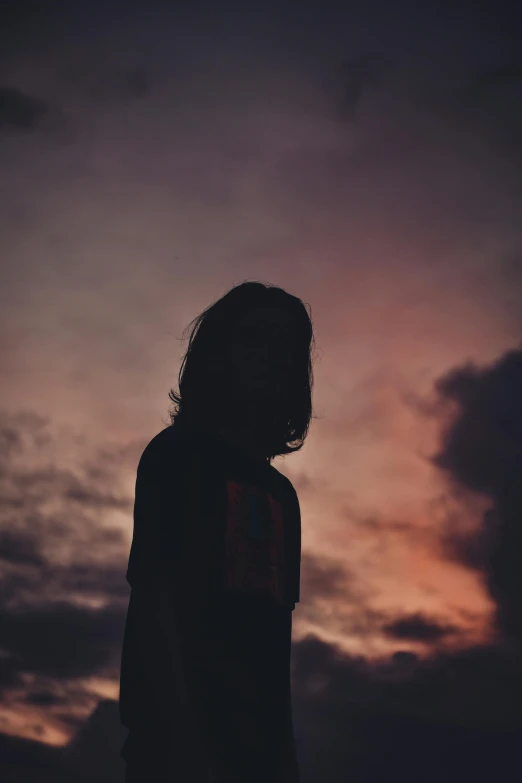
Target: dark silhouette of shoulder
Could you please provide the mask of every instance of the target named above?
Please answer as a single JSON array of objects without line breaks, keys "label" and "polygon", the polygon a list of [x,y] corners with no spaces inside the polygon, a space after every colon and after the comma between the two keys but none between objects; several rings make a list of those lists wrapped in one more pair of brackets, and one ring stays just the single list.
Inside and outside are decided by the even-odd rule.
[{"label": "dark silhouette of shoulder", "polygon": [[169,462],[173,463],[181,459],[188,458],[191,452],[191,444],[189,439],[185,437],[184,433],[177,431],[171,424],[152,437],[146,446],[141,455],[138,465],[138,471],[150,465],[158,468],[162,467],[168,467]]}]

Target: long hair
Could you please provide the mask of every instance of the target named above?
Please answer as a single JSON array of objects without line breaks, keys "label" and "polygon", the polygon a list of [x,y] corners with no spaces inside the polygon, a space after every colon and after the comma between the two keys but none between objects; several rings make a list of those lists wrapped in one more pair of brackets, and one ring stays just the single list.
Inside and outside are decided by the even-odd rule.
[{"label": "long hair", "polygon": [[[233,287],[190,322],[184,331],[184,336],[192,326],[188,346],[183,358],[178,377],[179,391],[170,390],[168,395],[175,406],[169,411],[171,426],[177,419],[200,423],[211,423],[233,396],[230,386],[233,381],[226,369],[223,355],[229,337],[237,327],[240,318],[254,308],[261,306],[273,307],[284,310],[293,320],[297,336],[289,395],[276,404],[276,410],[270,411],[269,424],[264,433],[267,459],[301,450],[308,432],[313,413],[312,398],[313,378],[312,351],[315,341],[309,305],[305,305],[299,298],[274,285],[255,281],[247,281]],[[237,416],[243,415],[239,409]]]}]

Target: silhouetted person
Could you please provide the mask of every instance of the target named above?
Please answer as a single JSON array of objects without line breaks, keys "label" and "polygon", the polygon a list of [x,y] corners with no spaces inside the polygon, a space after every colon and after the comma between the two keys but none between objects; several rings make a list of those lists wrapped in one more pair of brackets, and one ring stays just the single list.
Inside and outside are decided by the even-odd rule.
[{"label": "silhouetted person", "polygon": [[131,588],[121,661],[120,718],[130,733],[120,753],[127,763],[126,781],[168,783],[299,783],[299,774],[294,742],[290,677],[292,611],[299,600],[301,537],[299,501],[291,482],[271,464],[271,458],[301,449],[312,419],[312,322],[301,300],[277,287],[248,281],[233,288],[198,316],[179,372],[179,395],[171,389],[169,396],[176,404],[169,424],[146,445],[138,465],[134,509],[134,531],[126,578]]}]

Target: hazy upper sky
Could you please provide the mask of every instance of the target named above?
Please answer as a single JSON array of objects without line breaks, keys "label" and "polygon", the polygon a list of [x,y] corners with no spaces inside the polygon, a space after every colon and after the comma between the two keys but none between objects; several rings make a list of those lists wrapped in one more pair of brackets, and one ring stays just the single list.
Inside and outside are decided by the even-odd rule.
[{"label": "hazy upper sky", "polygon": [[[29,3],[7,3],[0,41],[0,282],[3,470],[0,562],[6,588],[1,608],[7,669],[0,708],[0,730],[60,745],[103,696],[118,698],[119,650],[128,592],[124,577],[131,538],[135,471],[142,447],[167,423],[169,399],[186,343],[179,339],[187,322],[236,283],[252,278],[279,285],[311,305],[317,345],[314,402],[317,416],[302,452],[273,463],[292,480],[300,498],[303,528],[302,601],[294,613],[294,642],[310,633],[370,660],[405,650],[423,656],[444,654],[496,639],[505,595],[493,589],[486,567],[447,543],[481,533],[487,508],[501,506],[495,484],[468,481],[444,433],[457,409],[489,416],[488,389],[510,389],[512,367],[519,367],[522,329],[522,65],[510,4],[357,2],[351,3],[160,3],[77,3],[37,10]],[[470,361],[484,373],[461,372],[458,390],[435,382]],[[464,377],[475,378],[473,405]],[[442,449],[441,468],[429,459]]]}]

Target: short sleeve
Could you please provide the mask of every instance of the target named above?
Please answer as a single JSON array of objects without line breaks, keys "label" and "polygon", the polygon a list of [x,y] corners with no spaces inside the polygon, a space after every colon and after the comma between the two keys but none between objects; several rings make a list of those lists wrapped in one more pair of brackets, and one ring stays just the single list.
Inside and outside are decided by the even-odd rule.
[{"label": "short sleeve", "polygon": [[187,461],[178,449],[161,447],[158,442],[152,441],[143,452],[137,470],[135,488],[133,537],[129,557],[126,578],[131,588],[140,586],[173,587],[183,547],[186,527],[187,508],[190,495],[190,472]]}]

